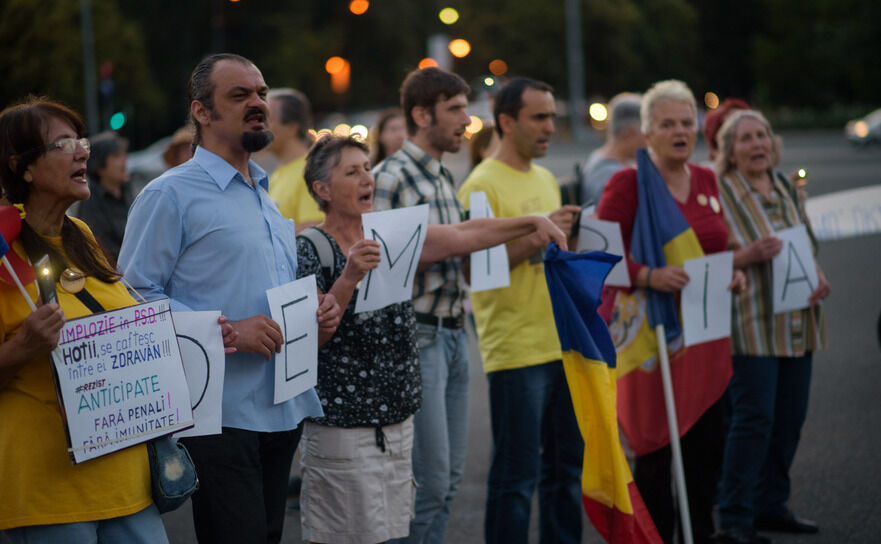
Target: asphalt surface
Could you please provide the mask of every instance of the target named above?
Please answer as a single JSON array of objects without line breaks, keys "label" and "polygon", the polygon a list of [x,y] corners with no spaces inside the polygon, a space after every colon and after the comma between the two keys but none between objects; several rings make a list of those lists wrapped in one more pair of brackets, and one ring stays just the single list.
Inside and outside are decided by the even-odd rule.
[{"label": "asphalt surface", "polygon": [[[818,521],[822,532],[812,536],[766,535],[781,543],[881,543],[881,430],[881,349],[878,326],[881,309],[881,233],[852,239],[822,242],[819,258],[833,291],[825,303],[829,328],[829,348],[815,354],[809,413],[791,475],[793,493],[789,504],[797,514]],[[811,196],[881,183],[881,147],[853,149],[838,131],[783,134],[785,146],[782,165],[785,171],[807,168]],[[481,542],[486,483],[491,445],[486,384],[475,342],[472,348],[473,365],[468,457],[464,479],[453,507],[446,541],[461,544]],[[600,144],[595,136],[587,146],[553,143],[548,157],[540,161],[558,176],[572,176],[574,163]],[[171,543],[195,543],[188,502],[184,507],[164,517]],[[300,542],[299,513],[290,502],[283,542]],[[467,154],[463,151],[444,160],[461,182],[467,173]],[[583,543],[603,542],[586,520]],[[693,158],[700,163],[706,156],[706,148],[699,144]],[[529,542],[538,542],[535,514]]]}]

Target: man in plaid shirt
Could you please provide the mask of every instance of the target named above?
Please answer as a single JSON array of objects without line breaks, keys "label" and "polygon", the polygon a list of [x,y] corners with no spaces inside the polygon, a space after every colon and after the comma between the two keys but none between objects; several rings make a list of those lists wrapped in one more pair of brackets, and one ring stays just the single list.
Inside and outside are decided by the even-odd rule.
[{"label": "man in plaid shirt", "polygon": [[[450,505],[463,475],[466,450],[469,380],[468,340],[464,327],[464,300],[467,294],[461,259],[453,258],[418,271],[414,284],[413,302],[417,320],[417,337],[423,386],[423,407],[414,416],[415,437],[413,451],[413,469],[418,484],[414,518],[407,542],[443,543]],[[456,196],[452,175],[440,162],[444,152],[458,152],[470,120],[465,110],[470,89],[464,80],[455,74],[436,68],[426,68],[409,73],[401,88],[401,102],[407,124],[408,138],[401,149],[374,168],[375,182],[374,210],[383,210],[429,203],[429,224],[453,224],[462,221],[463,209]]]}]

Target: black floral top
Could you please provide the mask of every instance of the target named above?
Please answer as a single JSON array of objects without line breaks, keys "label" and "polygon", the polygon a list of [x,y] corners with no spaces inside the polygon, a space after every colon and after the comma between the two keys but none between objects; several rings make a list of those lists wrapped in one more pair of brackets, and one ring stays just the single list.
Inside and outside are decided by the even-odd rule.
[{"label": "black floral top", "polygon": [[[370,312],[355,313],[356,290],[351,299],[334,336],[319,350],[317,392],[326,416],[312,420],[319,424],[346,428],[362,426],[383,426],[401,422],[418,410],[421,404],[421,376],[414,334],[415,318],[411,302],[407,301]],[[326,293],[342,273],[347,260],[341,249],[333,238],[324,233],[330,241],[335,255],[335,265],[331,277],[325,279],[316,249],[308,239],[297,237],[298,277],[315,274],[318,287]]]}]

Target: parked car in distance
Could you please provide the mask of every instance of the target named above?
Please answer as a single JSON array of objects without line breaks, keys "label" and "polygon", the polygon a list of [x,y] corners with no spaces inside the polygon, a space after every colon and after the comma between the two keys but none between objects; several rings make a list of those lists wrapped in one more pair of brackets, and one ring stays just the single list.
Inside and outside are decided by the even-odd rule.
[{"label": "parked car in distance", "polygon": [[861,118],[852,120],[847,123],[845,129],[845,134],[849,141],[857,145],[864,145],[872,143],[881,143],[881,107]]}]

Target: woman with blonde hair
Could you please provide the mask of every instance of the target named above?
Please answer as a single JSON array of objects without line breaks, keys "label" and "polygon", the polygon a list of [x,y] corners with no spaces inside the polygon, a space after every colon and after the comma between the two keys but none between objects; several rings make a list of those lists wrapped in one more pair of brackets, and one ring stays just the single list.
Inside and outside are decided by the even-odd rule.
[{"label": "woman with blonde hair", "polygon": [[814,522],[796,517],[787,506],[790,490],[789,473],[807,411],[813,351],[825,345],[825,318],[818,303],[830,293],[829,285],[819,265],[815,264],[819,282],[810,297],[808,308],[775,314],[771,302],[773,298],[772,260],[784,246],[774,232],[801,225],[807,228],[815,254],[817,247],[800,193],[776,167],[779,160],[777,140],[767,120],[757,111],[746,110],[733,113],[723,124],[717,136],[719,150],[715,164],[735,265],[744,269],[748,279],[748,288],[734,298],[732,309],[733,376],[728,391],[732,407],[720,487],[719,504],[720,537],[722,542],[760,542],[755,529],[814,534],[819,529]]}]

